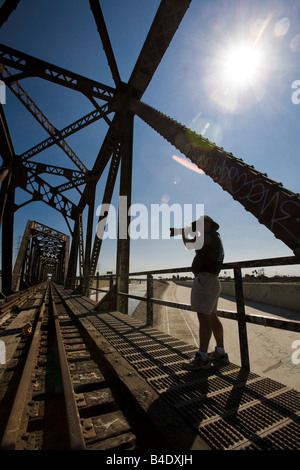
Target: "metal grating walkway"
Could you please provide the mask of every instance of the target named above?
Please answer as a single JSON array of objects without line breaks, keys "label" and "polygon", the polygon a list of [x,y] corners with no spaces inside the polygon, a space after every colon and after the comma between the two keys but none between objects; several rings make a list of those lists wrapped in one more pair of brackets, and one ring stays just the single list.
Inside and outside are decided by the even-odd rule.
[{"label": "metal grating walkway", "polygon": [[88,317],[91,322],[103,335],[169,405],[197,431],[199,436],[213,449],[224,450],[246,449],[250,450],[298,450],[300,446],[300,393],[271,379],[259,376],[232,364],[207,370],[185,371],[180,365],[195,352],[193,347],[156,329],[144,326],[139,321],[116,312],[96,314]]}]

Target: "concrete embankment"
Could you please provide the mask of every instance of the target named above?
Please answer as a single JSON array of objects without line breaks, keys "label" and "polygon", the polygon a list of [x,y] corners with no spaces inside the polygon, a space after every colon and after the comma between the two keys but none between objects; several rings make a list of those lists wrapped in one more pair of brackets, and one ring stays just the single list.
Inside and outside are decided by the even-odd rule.
[{"label": "concrete embankment", "polygon": [[[168,288],[169,284],[167,281],[159,281],[153,280],[153,298],[162,299],[164,294]],[[146,323],[147,315],[147,303],[144,301],[140,301],[133,313],[132,316],[137,319],[143,323]],[[160,312],[161,306],[153,303],[153,324],[156,325],[156,318]],[[145,296],[146,298],[146,293]]]},{"label": "concrete embankment", "polygon": [[[263,282],[261,283],[243,282],[243,291],[245,300],[250,300],[256,302],[283,308],[300,312],[300,283],[273,283]],[[222,294],[234,297],[235,295],[235,286],[233,282],[222,281]]]},{"label": "concrete embankment", "polygon": [[[245,301],[251,301],[263,304],[294,311],[300,313],[300,283],[294,282],[247,282],[243,281],[243,292]],[[235,286],[234,281],[221,281],[221,285],[222,289],[221,294],[235,298]],[[176,284],[188,287],[192,286],[192,280],[183,281],[179,280],[175,280]]]}]

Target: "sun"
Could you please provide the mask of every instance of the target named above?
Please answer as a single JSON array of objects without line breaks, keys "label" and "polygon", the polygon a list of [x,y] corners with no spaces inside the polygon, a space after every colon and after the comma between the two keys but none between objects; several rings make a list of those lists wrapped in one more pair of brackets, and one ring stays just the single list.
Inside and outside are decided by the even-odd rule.
[{"label": "sun", "polygon": [[263,64],[263,57],[262,50],[254,45],[241,44],[231,48],[224,54],[222,67],[224,79],[231,86],[235,86],[244,87],[249,85],[253,86],[258,79],[259,79]]},{"label": "sun", "polygon": [[237,38],[234,42],[231,38],[230,42],[222,44],[212,56],[204,78],[204,85],[206,90],[212,101],[224,109],[231,113],[242,113],[251,108],[262,99],[266,91],[267,85],[268,73],[269,49],[259,41],[244,41]]}]

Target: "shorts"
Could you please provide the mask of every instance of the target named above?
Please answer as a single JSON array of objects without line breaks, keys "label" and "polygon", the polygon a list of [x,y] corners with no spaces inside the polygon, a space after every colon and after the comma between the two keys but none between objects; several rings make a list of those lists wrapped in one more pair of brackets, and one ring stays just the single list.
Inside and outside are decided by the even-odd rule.
[{"label": "shorts", "polygon": [[193,282],[191,294],[191,310],[194,311],[205,314],[211,314],[212,312],[216,313],[218,300],[221,290],[221,285],[217,275],[213,275],[209,273],[201,273],[196,276]]}]

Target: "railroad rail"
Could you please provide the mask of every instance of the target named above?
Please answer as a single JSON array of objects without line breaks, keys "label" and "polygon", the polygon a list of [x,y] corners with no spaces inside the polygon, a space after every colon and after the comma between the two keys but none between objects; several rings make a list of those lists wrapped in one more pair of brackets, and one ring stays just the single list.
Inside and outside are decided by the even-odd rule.
[{"label": "railroad rail", "polygon": [[[26,344],[24,357],[20,360],[14,358],[8,363],[5,371],[0,372],[0,418],[0,450],[18,450],[69,449],[73,450],[96,449],[134,449],[142,445],[140,440],[145,440],[144,431],[140,431],[136,413],[133,425],[132,411],[128,412],[128,399],[124,406],[126,413],[121,409],[120,404],[124,401],[117,386],[117,379],[112,377],[95,352],[90,340],[86,337],[59,294],[50,281],[36,289],[38,303],[31,316],[33,334],[20,340]],[[1,337],[5,338],[6,329]],[[17,392],[12,392],[17,386]],[[12,322],[10,326],[15,330]],[[146,438],[148,446],[150,440]]]},{"label": "railroad rail", "polygon": [[[225,366],[216,365],[210,370],[185,371],[181,364],[195,352],[193,347],[133,318],[116,311],[97,311],[97,302],[49,282],[37,289],[35,296],[22,310],[0,337],[6,338],[14,335],[15,356],[11,353],[6,368],[0,371],[0,449],[47,449],[127,450],[154,450],[167,451],[272,449],[299,450],[300,428],[300,393],[267,377],[263,377],[231,363]],[[26,312],[32,316],[33,332],[27,339],[19,338]],[[17,342],[27,351],[19,357]]]},{"label": "railroad rail", "polygon": [[29,299],[33,298],[38,288],[36,285],[12,295],[7,298],[3,299],[0,304],[0,333],[9,325],[18,314],[25,303],[28,303]]}]

